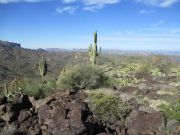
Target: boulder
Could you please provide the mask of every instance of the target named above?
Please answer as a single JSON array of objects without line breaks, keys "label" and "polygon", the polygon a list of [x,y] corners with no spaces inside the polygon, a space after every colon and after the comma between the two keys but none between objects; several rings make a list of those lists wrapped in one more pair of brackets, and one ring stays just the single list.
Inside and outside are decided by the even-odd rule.
[{"label": "boulder", "polygon": [[180,122],[174,119],[167,122],[166,130],[169,135],[179,135],[180,133]]},{"label": "boulder", "polygon": [[30,118],[32,114],[30,110],[27,109],[25,110],[20,111],[20,112],[17,118],[19,123],[23,123],[25,121],[29,118]]},{"label": "boulder", "polygon": [[73,97],[69,95],[64,95],[60,97],[59,96],[57,97],[52,96],[45,99],[43,100],[47,102],[42,102],[43,104],[39,106],[37,110],[39,119],[44,122],[44,123],[47,127],[47,129],[45,129],[43,134],[54,134],[58,135],[59,134],[63,135],[80,134],[87,131],[87,130],[83,123],[82,118],[83,120],[83,115],[86,109],[87,109],[85,105],[83,105],[83,102],[75,99],[73,99]]},{"label": "boulder", "polygon": [[0,96],[0,105],[7,103],[7,97],[3,96]]},{"label": "boulder", "polygon": [[163,113],[161,112],[159,112],[149,113],[137,110],[133,110],[130,115],[127,119],[126,122],[126,126],[128,130],[127,129],[127,134],[132,135],[165,135],[166,119]]},{"label": "boulder", "polygon": [[15,112],[13,110],[13,105],[10,103],[8,103],[4,105],[4,112],[1,116],[2,119],[6,122],[10,122],[15,116]]}]

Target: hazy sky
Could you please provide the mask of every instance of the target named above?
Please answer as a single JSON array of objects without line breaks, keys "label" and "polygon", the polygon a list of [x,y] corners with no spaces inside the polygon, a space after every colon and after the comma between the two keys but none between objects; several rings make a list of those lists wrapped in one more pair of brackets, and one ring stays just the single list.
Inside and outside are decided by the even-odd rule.
[{"label": "hazy sky", "polygon": [[6,40],[21,43],[23,47],[28,48],[87,48],[89,44],[93,42],[93,32],[97,30],[98,32],[98,45],[104,48],[114,48],[130,50],[148,49],[155,50],[180,50],[180,0],[0,0],[0,40]]}]

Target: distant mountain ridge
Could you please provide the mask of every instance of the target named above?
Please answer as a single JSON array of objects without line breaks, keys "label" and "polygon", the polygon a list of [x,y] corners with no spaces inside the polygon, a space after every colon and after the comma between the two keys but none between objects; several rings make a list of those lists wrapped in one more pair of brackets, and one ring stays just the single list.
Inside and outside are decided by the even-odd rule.
[{"label": "distant mountain ridge", "polygon": [[21,47],[21,44],[7,41],[4,41],[0,40],[0,45],[2,46],[6,46],[17,47]]},{"label": "distant mountain ridge", "polygon": [[55,77],[59,75],[59,71],[64,67],[64,65],[74,62],[74,59],[77,54],[76,52],[67,52],[63,50],[64,51],[58,52],[47,52],[47,51],[43,49],[39,49],[35,50],[36,49],[29,49],[23,48],[22,49],[21,44],[12,42],[4,41],[0,40],[0,86],[5,82],[6,82],[13,79],[14,77],[19,76],[29,77],[33,77],[35,78],[40,77],[39,73],[39,69],[38,65],[43,53],[46,60],[47,60],[48,66],[48,74]]},{"label": "distant mountain ridge", "polygon": [[[112,54],[127,55],[149,55],[153,54],[162,55],[180,55],[180,50],[174,50],[176,51],[168,50],[129,50],[113,49],[103,49],[102,47],[102,53]],[[44,50],[42,49],[38,49],[38,51],[57,52],[86,52],[89,50],[87,49],[72,49],[56,48],[48,48]],[[4,41],[0,40],[0,44],[1,46],[10,47],[14,47],[21,48],[21,44],[7,41]],[[29,48],[28,50],[30,50]]]},{"label": "distant mountain ridge", "polygon": [[[171,50],[129,50],[113,49],[103,49],[102,47],[102,53],[111,54],[127,55],[150,55],[154,54],[161,55],[180,55],[180,50],[173,51]],[[87,49],[70,49],[54,48],[49,48],[45,49],[46,51],[51,52],[64,52],[62,51],[67,52],[86,52],[89,50]]]}]

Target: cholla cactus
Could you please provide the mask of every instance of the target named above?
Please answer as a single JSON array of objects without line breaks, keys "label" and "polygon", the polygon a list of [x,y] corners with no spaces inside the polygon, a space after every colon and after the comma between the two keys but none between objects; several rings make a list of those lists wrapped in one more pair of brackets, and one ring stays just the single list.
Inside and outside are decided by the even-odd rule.
[{"label": "cholla cactus", "polygon": [[5,83],[4,88],[4,94],[7,98],[9,100],[15,97],[13,96],[16,94],[12,94],[9,90],[7,84],[8,83]]},{"label": "cholla cactus", "polygon": [[44,56],[42,53],[42,58],[39,62],[39,66],[40,74],[42,78],[43,83],[44,82],[44,78],[46,74],[47,76],[47,63],[45,59],[44,60]]},{"label": "cholla cactus", "polygon": [[98,53],[97,44],[97,32],[95,32],[94,35],[94,46],[92,46],[92,43],[89,47],[89,53],[90,61],[94,67],[95,63],[96,65],[96,57],[100,55],[101,51],[101,48],[100,48]]}]

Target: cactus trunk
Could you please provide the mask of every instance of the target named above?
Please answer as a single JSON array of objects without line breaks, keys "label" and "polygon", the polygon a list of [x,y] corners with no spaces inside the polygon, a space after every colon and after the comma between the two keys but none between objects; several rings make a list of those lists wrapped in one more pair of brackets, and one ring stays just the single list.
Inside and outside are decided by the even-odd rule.
[{"label": "cactus trunk", "polygon": [[98,53],[97,42],[97,32],[95,32],[94,35],[94,46],[92,46],[92,43],[89,47],[89,53],[90,61],[93,66],[96,64],[96,60],[97,56],[99,56],[101,51],[101,47],[99,50],[99,51]]},{"label": "cactus trunk", "polygon": [[45,59],[44,60],[44,56],[42,53],[42,58],[39,62],[39,66],[40,74],[42,78],[42,82],[46,81],[44,80],[45,76],[47,73],[47,63]]}]

